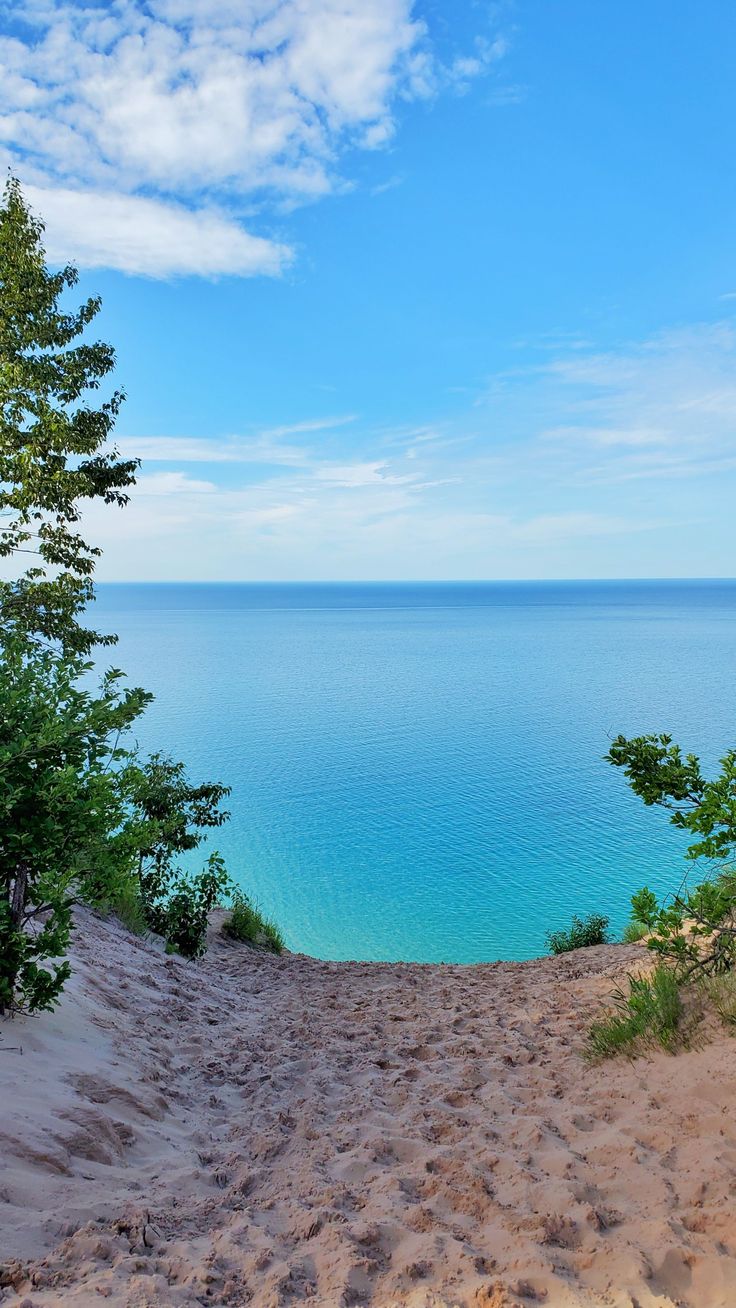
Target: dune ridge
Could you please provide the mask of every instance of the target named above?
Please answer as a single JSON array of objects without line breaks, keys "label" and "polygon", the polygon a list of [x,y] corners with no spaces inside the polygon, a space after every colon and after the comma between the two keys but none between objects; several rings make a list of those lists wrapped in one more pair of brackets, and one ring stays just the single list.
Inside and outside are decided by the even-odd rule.
[{"label": "dune ridge", "polygon": [[736,1302],[736,1122],[736,1042],[724,1035],[692,1052],[588,1067],[579,1058],[583,1034],[593,1012],[643,953],[638,946],[603,946],[554,959],[472,966],[319,962],[299,955],[270,956],[224,940],[213,925],[210,952],[196,965],[163,954],[156,943],[135,939],[117,923],[83,912],[75,932],[73,977],[59,1013],[3,1024],[0,1037],[0,1279],[3,1308],[107,1304],[115,1308],[166,1308],[204,1304],[349,1308],[530,1308],[723,1308]]}]

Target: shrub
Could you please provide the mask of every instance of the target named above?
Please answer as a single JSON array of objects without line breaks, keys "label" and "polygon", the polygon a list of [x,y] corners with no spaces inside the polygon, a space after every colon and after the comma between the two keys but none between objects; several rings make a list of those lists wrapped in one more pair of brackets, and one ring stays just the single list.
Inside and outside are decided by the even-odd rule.
[{"label": "shrub", "polygon": [[609,922],[608,918],[599,914],[592,914],[583,919],[576,915],[572,918],[571,926],[566,930],[561,929],[548,933],[546,940],[551,952],[556,955],[582,948],[603,944],[607,942],[607,929]]},{"label": "shrub", "polygon": [[672,1053],[680,1028],[683,1006],[676,975],[671,968],[660,963],[650,977],[628,976],[628,988],[614,991],[612,1011],[592,1024],[588,1034],[586,1056],[591,1060],[602,1059],[624,1053],[633,1054],[639,1045],[657,1044]]},{"label": "shrub", "polygon": [[223,861],[217,853],[210,854],[200,874],[192,876],[177,865],[177,857],[188,854],[202,844],[207,830],[220,827],[230,815],[219,806],[230,790],[219,783],[191,784],[183,764],[158,753],[142,763],[135,761],[125,770],[123,782],[130,807],[130,816],[124,835],[126,846],[135,859],[143,909],[148,926],[166,939],[167,947],[189,958],[197,957],[204,953],[209,911],[232,890]]},{"label": "shrub", "polygon": [[671,962],[680,981],[697,980],[702,977],[723,975],[736,967],[736,876],[730,869],[688,890],[683,890],[661,904],[646,886],[631,898],[634,918],[643,923],[649,936],[647,943],[649,949]]},{"label": "shrub", "polygon": [[125,870],[115,833],[125,820],[125,807],[119,791],[117,766],[126,752],[119,743],[149,699],[142,691],[120,689],[118,672],[107,673],[97,694],[89,688],[90,665],[79,656],[41,647],[5,632],[0,669],[0,1014],[20,1008],[30,1012],[54,1007],[69,973],[67,954],[74,904],[81,899],[99,906],[109,899]]},{"label": "shrub", "polygon": [[162,908],[162,933],[165,937],[168,952],[177,952],[190,959],[201,956],[205,951],[209,913],[232,888],[222,858],[213,852],[201,873],[190,878],[179,875],[172,892]]},{"label": "shrub", "polygon": [[273,921],[265,917],[243,892],[237,890],[233,895],[231,916],[223,923],[222,932],[230,938],[249,943],[261,945],[276,953],[282,952],[284,945],[283,937],[279,929]]},{"label": "shrub", "polygon": [[631,899],[635,918],[645,923],[650,933],[648,947],[674,963],[681,981],[722,974],[736,967],[736,875],[729,865],[736,851],[736,750],[729,750],[721,760],[719,775],[712,780],[703,778],[698,757],[693,754],[684,755],[667,733],[630,738],[619,736],[613,741],[606,759],[623,770],[633,791],[649,806],[656,805],[668,810],[672,824],[696,837],[685,852],[688,861],[703,858],[721,863],[723,869],[717,877],[702,882],[692,890],[681,891],[664,904],[646,887]]}]

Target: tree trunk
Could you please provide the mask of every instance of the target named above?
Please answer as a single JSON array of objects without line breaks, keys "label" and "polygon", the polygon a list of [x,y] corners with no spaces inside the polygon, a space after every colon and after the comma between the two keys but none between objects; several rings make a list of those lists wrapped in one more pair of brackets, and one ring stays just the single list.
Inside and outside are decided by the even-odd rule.
[{"label": "tree trunk", "polygon": [[9,931],[7,940],[8,954],[5,960],[0,959],[3,985],[0,997],[0,1016],[4,1016],[8,1011],[12,1011],[12,1002],[18,970],[16,960],[18,956],[12,945],[12,936],[17,932],[21,932],[27,898],[29,879],[29,869],[24,865],[20,865],[15,871],[14,877],[7,885],[9,916]]},{"label": "tree trunk", "polygon": [[10,897],[10,912],[12,925],[17,930],[21,929],[26,902],[29,877],[28,867],[21,865],[16,871],[13,887]]}]

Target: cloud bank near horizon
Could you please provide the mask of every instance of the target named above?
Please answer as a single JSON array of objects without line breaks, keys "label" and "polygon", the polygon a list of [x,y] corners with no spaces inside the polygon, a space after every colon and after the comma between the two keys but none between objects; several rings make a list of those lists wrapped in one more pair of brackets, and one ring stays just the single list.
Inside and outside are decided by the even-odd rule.
[{"label": "cloud bank near horizon", "polygon": [[732,435],[736,414],[736,333],[730,324],[715,323],[662,334],[602,354],[591,347],[562,349],[535,365],[492,377],[467,411],[450,422],[422,427],[369,430],[357,415],[311,418],[284,428],[214,438],[127,436],[118,442],[126,456],[143,456],[140,482],[122,516],[94,508],[84,522],[104,547],[101,579],[255,580],[511,578],[552,576],[669,576],[684,530],[690,543],[688,575],[722,575],[728,552],[730,470],[736,466]]}]

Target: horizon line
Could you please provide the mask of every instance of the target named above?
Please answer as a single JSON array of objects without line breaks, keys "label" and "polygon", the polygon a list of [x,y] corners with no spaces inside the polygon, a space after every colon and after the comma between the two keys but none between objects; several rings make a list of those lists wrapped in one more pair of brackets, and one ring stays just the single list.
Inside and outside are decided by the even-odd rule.
[{"label": "horizon line", "polygon": [[594,577],[528,578],[456,578],[444,579],[440,578],[420,579],[410,577],[397,579],[358,579],[354,578],[340,579],[331,578],[323,579],[185,579],[146,578],[108,579],[94,582],[95,586],[108,585],[208,585],[223,586],[256,585],[260,586],[277,585],[300,586],[323,585],[335,586],[344,585],[387,586],[416,585],[536,585],[575,584],[630,584],[698,582],[736,582],[736,575],[725,574],[708,576],[644,577]]}]

